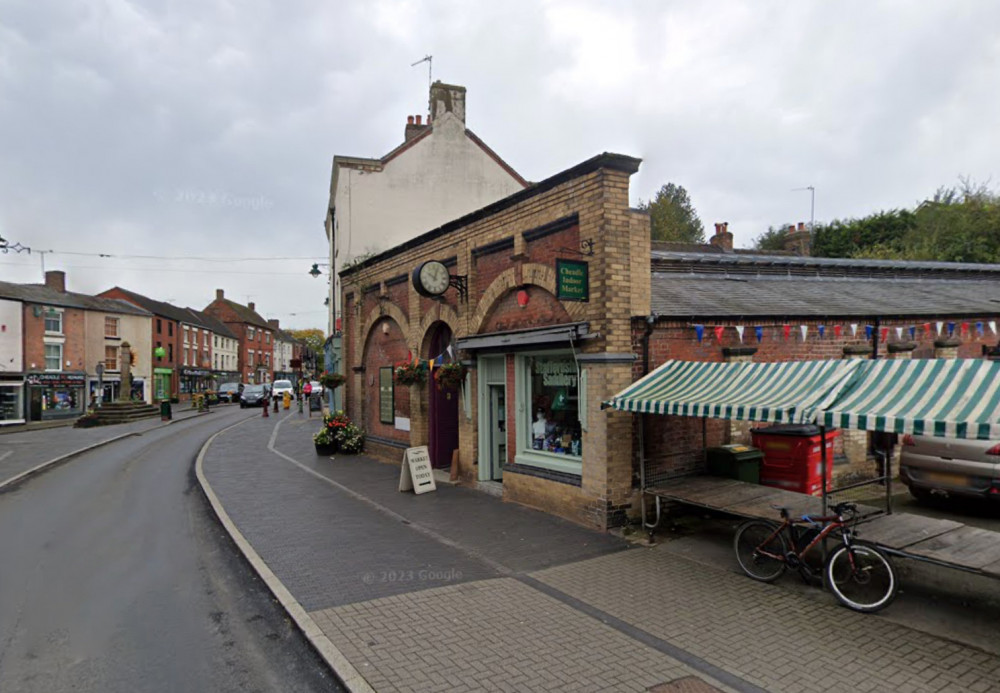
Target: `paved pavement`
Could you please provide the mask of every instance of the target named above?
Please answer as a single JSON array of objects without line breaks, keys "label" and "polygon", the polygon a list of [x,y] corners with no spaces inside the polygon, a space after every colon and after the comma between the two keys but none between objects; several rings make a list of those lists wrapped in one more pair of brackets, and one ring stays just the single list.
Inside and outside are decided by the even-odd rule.
[{"label": "paved pavement", "polygon": [[183,405],[173,405],[173,422],[164,423],[158,416],[129,423],[81,429],[66,426],[25,430],[6,428],[0,438],[0,487],[13,478],[42,464],[102,445],[125,436],[139,434],[175,422],[199,415],[199,411]]},{"label": "paved pavement", "polygon": [[310,441],[318,422],[292,412],[268,419],[251,419],[219,435],[203,454],[203,478],[262,565],[288,592],[285,602],[306,615],[304,629],[314,634],[355,690],[401,691],[454,690],[645,690],[684,679],[725,691],[1000,691],[1000,655],[906,626],[888,616],[897,605],[879,615],[867,616],[839,607],[828,593],[755,583],[727,567],[685,556],[666,542],[652,548],[635,546],[473,490],[447,485],[423,496],[397,492],[398,468],[361,457],[317,458]]}]

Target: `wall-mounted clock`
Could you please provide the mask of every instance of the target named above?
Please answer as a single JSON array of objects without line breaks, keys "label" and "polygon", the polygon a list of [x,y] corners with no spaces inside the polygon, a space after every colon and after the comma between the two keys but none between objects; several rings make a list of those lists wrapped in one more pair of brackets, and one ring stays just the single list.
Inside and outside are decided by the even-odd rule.
[{"label": "wall-mounted clock", "polygon": [[414,287],[419,294],[428,297],[434,297],[442,295],[449,287],[451,279],[450,273],[445,265],[439,261],[431,260],[419,264],[413,272],[412,279]]}]

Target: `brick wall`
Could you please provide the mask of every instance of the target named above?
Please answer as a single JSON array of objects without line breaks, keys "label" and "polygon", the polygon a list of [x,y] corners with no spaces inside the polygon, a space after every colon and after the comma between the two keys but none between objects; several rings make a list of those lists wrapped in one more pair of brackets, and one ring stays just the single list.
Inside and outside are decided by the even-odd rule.
[{"label": "brick wall", "polygon": [[[64,339],[60,371],[86,371],[85,352],[85,310],[70,308],[59,308],[62,315],[62,335]],[[23,310],[23,333],[24,363],[26,371],[45,371],[45,338],[44,319],[47,306],[40,304],[25,303]],[[35,315],[36,309],[39,315]]]},{"label": "brick wall", "polygon": [[[600,337],[575,345],[578,353],[630,353],[632,308],[649,304],[649,219],[628,209],[629,168],[613,157],[568,171],[484,212],[448,226],[446,232],[425,234],[419,243],[343,275],[344,354],[347,377],[345,400],[349,413],[367,429],[377,426],[372,410],[364,406],[367,375],[384,360],[409,352],[429,359],[429,335],[438,321],[446,323],[457,338],[483,333],[572,322],[587,322]],[[582,472],[579,486],[520,474],[505,475],[505,497],[555,512],[600,529],[621,521],[632,500],[632,450],[614,442],[631,434],[631,415],[591,413],[589,430],[584,433]],[[441,301],[418,296],[408,278],[418,263],[430,259],[449,261],[451,274],[468,276],[469,296],[465,302],[450,288]],[[589,264],[589,303],[556,300],[555,258],[582,259]],[[617,363],[586,364],[590,401],[599,402],[630,382],[631,365]],[[473,388],[472,420],[465,420],[464,407],[459,407],[459,465],[464,478],[473,479],[478,472],[478,405]],[[427,440],[427,386],[414,386],[410,392],[411,445],[421,444]],[[380,312],[391,314],[403,337],[390,354],[370,351]],[[508,365],[508,414],[509,458],[514,456],[517,423],[511,359]],[[517,290],[528,291],[529,303],[522,309],[516,302]],[[580,255],[580,241],[592,241],[593,255]],[[645,299],[633,300],[633,282]],[[462,358],[474,362],[474,354],[462,354]],[[548,347],[569,347],[566,342]],[[354,372],[363,363],[364,373]]]}]

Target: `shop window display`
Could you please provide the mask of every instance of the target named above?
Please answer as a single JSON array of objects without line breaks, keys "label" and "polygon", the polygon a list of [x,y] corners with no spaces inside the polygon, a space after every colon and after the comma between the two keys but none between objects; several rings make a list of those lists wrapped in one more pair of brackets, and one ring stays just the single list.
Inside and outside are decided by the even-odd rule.
[{"label": "shop window display", "polygon": [[582,456],[581,428],[579,420],[579,394],[578,372],[573,357],[532,357],[529,374],[530,401],[533,420],[530,427],[531,435],[531,446],[533,450],[575,457]]}]

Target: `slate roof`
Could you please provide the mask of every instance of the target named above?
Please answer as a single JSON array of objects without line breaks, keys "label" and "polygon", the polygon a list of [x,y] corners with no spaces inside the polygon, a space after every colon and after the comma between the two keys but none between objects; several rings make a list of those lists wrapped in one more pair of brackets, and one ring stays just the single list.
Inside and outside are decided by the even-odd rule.
[{"label": "slate roof", "polygon": [[112,288],[128,296],[131,301],[153,314],[158,316],[167,318],[174,321],[192,323],[192,317],[185,309],[177,307],[165,302],[158,301],[132,291],[117,286]]},{"label": "slate roof", "polygon": [[224,303],[235,312],[239,319],[239,322],[246,323],[273,331],[274,328],[261,316],[256,311],[252,310],[247,306],[242,305],[228,299],[215,299]]},{"label": "slate roof", "polygon": [[926,262],[840,259],[750,254],[730,255],[654,250],[652,256],[651,310],[659,316],[682,318],[722,317],[862,317],[889,316],[902,318],[1000,315],[1000,265]]},{"label": "slate roof", "polygon": [[41,284],[17,284],[0,281],[0,298],[3,298],[52,306],[74,308],[120,314],[150,316],[151,312],[121,300],[105,298],[70,292],[62,292]]},{"label": "slate roof", "polygon": [[223,322],[208,314],[191,308],[185,309],[195,318],[198,320],[198,325],[207,329],[223,337],[236,340],[238,338]]}]

